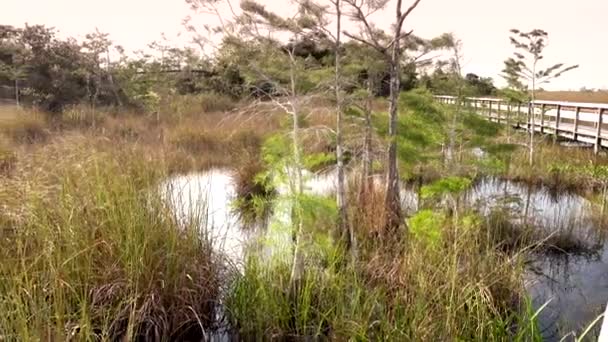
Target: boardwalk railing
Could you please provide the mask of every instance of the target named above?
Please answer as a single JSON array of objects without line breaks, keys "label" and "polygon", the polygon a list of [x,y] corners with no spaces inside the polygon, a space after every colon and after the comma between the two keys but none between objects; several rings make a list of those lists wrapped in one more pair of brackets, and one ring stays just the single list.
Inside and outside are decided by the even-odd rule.
[{"label": "boardwalk railing", "polygon": [[[503,99],[491,98],[480,98],[470,97],[464,99],[462,104],[491,121],[507,124],[545,134],[550,134],[568,139],[593,145],[596,153],[603,147],[608,147],[608,104],[543,101],[536,101],[528,103],[511,103]],[[439,102],[447,104],[457,104],[458,98],[451,96],[434,96]]]}]

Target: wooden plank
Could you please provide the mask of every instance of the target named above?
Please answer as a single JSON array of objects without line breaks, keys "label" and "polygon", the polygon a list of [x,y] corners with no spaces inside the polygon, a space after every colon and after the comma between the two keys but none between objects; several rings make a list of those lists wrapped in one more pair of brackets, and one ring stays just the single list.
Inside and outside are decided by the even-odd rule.
[{"label": "wooden plank", "polygon": [[603,122],[603,115],[604,109],[599,107],[598,112],[598,116],[599,114],[597,125],[596,140],[594,150],[596,155],[599,151],[601,146],[602,140],[601,133]]}]

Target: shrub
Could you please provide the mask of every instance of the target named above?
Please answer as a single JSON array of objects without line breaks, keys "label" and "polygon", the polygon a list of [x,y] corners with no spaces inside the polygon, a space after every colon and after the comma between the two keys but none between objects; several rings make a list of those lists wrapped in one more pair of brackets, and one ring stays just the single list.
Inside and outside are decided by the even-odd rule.
[{"label": "shrub", "polygon": [[432,210],[422,210],[409,219],[408,224],[412,236],[421,243],[431,248],[437,247],[441,242],[442,227],[446,217],[441,213],[437,213]]},{"label": "shrub", "polygon": [[271,214],[271,208],[272,200],[276,195],[276,190],[271,182],[270,177],[263,164],[258,158],[250,157],[246,161],[241,162],[234,175],[237,199],[234,204],[235,208],[242,222],[246,225],[252,225],[256,223],[261,222]]}]

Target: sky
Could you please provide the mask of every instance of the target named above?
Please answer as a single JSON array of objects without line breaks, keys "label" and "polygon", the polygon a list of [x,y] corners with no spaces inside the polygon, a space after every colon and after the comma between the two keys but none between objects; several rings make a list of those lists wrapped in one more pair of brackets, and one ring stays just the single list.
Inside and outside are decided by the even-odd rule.
[{"label": "sky", "polygon": [[[445,32],[453,32],[463,43],[464,71],[492,78],[500,85],[505,84],[500,75],[504,60],[514,52],[509,42],[509,30],[515,28],[526,31],[537,28],[543,29],[549,33],[549,44],[545,51],[546,66],[561,62],[568,65],[579,64],[580,68],[570,72],[544,87],[553,90],[577,90],[583,87],[608,89],[608,17],[608,0],[422,0],[419,6],[406,21],[406,30],[413,29],[416,35],[427,38],[437,36]],[[182,26],[182,20],[193,13],[184,0],[21,0],[15,1],[3,0],[0,9],[0,24],[20,26],[26,23],[52,26],[59,30],[62,36],[72,36],[78,39],[97,28],[101,31],[109,33],[112,40],[130,50],[141,49],[164,33],[168,38],[184,44],[189,39]],[[393,21],[392,9],[376,14],[373,19],[381,27]],[[263,0],[269,9],[275,9],[279,12],[287,10],[289,0]],[[193,23],[203,25],[211,20],[204,16],[195,16]],[[393,9],[395,3],[389,3],[388,8]]]}]

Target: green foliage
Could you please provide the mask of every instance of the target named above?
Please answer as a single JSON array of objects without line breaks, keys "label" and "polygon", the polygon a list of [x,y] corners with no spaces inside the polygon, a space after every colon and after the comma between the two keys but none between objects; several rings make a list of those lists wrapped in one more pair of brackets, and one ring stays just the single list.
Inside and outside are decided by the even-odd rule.
[{"label": "green foliage", "polygon": [[451,176],[446,178],[441,179],[429,185],[423,186],[420,192],[423,199],[432,198],[440,197],[446,195],[456,195],[468,189],[472,184],[471,180],[467,178]]},{"label": "green foliage", "polygon": [[495,139],[500,135],[504,128],[505,127],[495,122],[491,122],[474,113],[466,111],[466,112],[461,113],[461,119],[458,126],[463,145],[469,148],[473,148],[476,147],[481,148],[488,153],[488,149],[494,151]]},{"label": "green foliage", "polygon": [[490,96],[495,94],[497,90],[493,83],[492,78],[486,77],[481,77],[475,74],[470,73],[465,76],[455,74],[453,70],[444,70],[444,65],[439,65],[432,73],[422,75],[419,80],[420,85],[430,90],[435,94],[456,96],[460,95],[473,96]]},{"label": "green foliage", "polygon": [[271,136],[265,140],[262,146],[262,158],[266,164],[275,167],[282,164],[291,154],[291,141],[283,134],[279,133]]},{"label": "green foliage", "polygon": [[[438,158],[437,152],[439,146],[443,143],[445,135],[445,117],[442,107],[433,100],[432,94],[425,90],[421,89],[417,89],[413,91],[402,93],[400,100],[402,110],[402,114],[398,118],[397,140],[398,152],[398,156],[403,168],[410,168],[418,162],[425,161],[429,159]],[[384,116],[376,114],[372,119],[378,133],[382,136],[388,135],[388,125]]]},{"label": "green foliage", "polygon": [[445,222],[445,215],[441,213],[430,210],[421,210],[408,220],[409,231],[413,237],[421,243],[431,248],[437,247],[441,242],[442,229]]},{"label": "green foliage", "polygon": [[578,65],[574,65],[565,67],[563,63],[559,63],[544,69],[540,69],[538,62],[544,58],[543,52],[546,46],[548,38],[548,33],[540,29],[535,29],[528,32],[523,32],[512,28],[510,40],[515,49],[514,56],[504,61],[503,77],[507,80],[510,88],[519,91],[527,90],[526,83],[532,83],[532,97],[534,98],[535,87],[548,83],[554,79],[571,70],[578,68]]},{"label": "green foliage", "polygon": [[237,197],[232,204],[242,223],[248,226],[252,226],[265,220],[272,214],[272,206],[277,195],[276,184],[273,183],[272,174],[264,163],[259,160],[252,159],[247,161],[237,169],[234,175],[235,185]]},{"label": "green foliage", "polygon": [[498,156],[507,156],[511,154],[520,147],[516,144],[502,143],[497,143],[487,146],[485,149],[486,152],[493,155]]},{"label": "green foliage", "polygon": [[491,155],[481,159],[477,161],[477,164],[483,173],[497,175],[503,174],[507,171],[507,165],[506,161],[500,158]]},{"label": "green foliage", "polygon": [[499,96],[514,104],[523,104],[527,103],[530,99],[528,94],[524,91],[513,88],[504,88],[506,89],[502,89],[498,92],[498,96]]},{"label": "green foliage", "polygon": [[307,170],[314,171],[318,170],[330,165],[335,165],[336,161],[336,157],[334,153],[325,153],[321,152],[319,153],[315,153],[304,156],[303,161],[303,165]]}]

